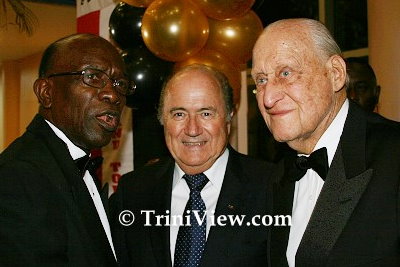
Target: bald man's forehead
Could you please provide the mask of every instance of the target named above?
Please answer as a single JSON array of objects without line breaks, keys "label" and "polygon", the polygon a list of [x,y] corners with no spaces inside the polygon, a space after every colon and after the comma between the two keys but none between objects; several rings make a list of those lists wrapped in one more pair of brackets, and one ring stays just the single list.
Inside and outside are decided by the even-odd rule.
[{"label": "bald man's forehead", "polygon": [[122,72],[125,72],[125,66],[120,55],[114,46],[110,43],[102,38],[89,37],[87,38],[81,38],[73,39],[59,45],[54,56],[53,65],[53,69],[59,69],[59,71],[71,71],[83,68],[84,66],[97,67],[103,69],[105,64],[110,68],[113,66],[121,69]]}]

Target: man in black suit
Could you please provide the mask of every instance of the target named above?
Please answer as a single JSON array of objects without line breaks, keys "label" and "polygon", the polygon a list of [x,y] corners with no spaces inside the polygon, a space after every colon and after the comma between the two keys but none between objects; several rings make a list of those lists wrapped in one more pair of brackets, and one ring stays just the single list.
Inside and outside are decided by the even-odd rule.
[{"label": "man in black suit", "polygon": [[252,75],[257,87],[256,95],[260,111],[266,123],[277,141],[286,142],[301,157],[286,158],[284,174],[279,176],[274,186],[273,197],[274,214],[292,214],[292,227],[271,228],[270,247],[270,266],[280,266],[400,266],[399,214],[400,150],[400,130],[399,123],[388,120],[376,114],[366,112],[345,97],[348,80],[345,62],[340,55],[340,49],[324,25],[312,19],[289,19],[276,22],[266,27],[254,46]]},{"label": "man in black suit", "polygon": [[[113,134],[117,128],[127,95],[133,92],[134,84],[126,79],[124,65],[116,49],[106,40],[98,36],[87,34],[77,34],[60,39],[49,46],[43,55],[39,71],[39,77],[34,84],[34,91],[40,104],[39,111],[23,135],[13,142],[0,156],[0,266],[117,266],[115,254],[105,208],[102,203],[100,194],[93,179],[94,174],[91,168],[96,162],[86,159],[92,149],[100,148],[109,143]],[[78,169],[78,164],[85,168]]]},{"label": "man in black suit", "polygon": [[[167,146],[173,157],[151,164],[126,175],[121,179],[116,194],[111,197],[112,206],[116,209],[114,216],[116,220],[115,243],[121,254],[124,266],[265,266],[267,262],[267,227],[250,225],[252,216],[267,215],[267,180],[271,172],[270,165],[241,154],[227,146],[233,112],[232,90],[223,74],[203,65],[192,65],[179,70],[166,84],[161,93],[159,109],[159,118],[164,127],[164,133]],[[244,224],[240,226],[225,221],[218,223],[218,217],[227,216],[245,216]],[[207,218],[201,223],[194,221],[194,212],[198,212],[199,218]],[[191,226],[185,226],[187,221],[190,217]],[[188,219],[182,223],[178,220],[182,217]],[[200,189],[191,184],[201,184]],[[158,222],[156,216],[164,216]],[[135,222],[131,221],[134,214]]]}]

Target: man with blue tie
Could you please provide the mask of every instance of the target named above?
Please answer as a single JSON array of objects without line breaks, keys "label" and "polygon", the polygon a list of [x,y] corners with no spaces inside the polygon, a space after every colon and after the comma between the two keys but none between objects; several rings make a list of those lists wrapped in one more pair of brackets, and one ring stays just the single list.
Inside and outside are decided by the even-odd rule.
[{"label": "man with blue tie", "polygon": [[[165,141],[172,157],[144,167],[126,175],[121,179],[116,193],[112,198],[112,205],[114,209],[115,230],[113,234],[117,250],[124,266],[265,266],[267,262],[267,226],[231,225],[217,220],[218,216],[237,215],[245,216],[246,221],[255,216],[267,214],[268,178],[271,174],[271,165],[238,153],[228,145],[228,140],[233,112],[232,90],[225,76],[212,68],[197,64],[182,68],[167,81],[161,93],[158,117],[164,128]],[[121,226],[121,212],[128,210],[135,214],[135,221],[129,226]],[[157,224],[156,215],[163,215],[170,221],[163,220]]]}]

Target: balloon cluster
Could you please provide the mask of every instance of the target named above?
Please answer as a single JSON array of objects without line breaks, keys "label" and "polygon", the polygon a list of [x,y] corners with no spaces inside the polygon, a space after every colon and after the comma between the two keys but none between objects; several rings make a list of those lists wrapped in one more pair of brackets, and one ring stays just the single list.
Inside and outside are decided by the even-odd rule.
[{"label": "balloon cluster", "polygon": [[146,103],[152,104],[157,101],[162,84],[166,77],[173,71],[177,71],[181,67],[195,63],[204,64],[216,68],[227,76],[234,91],[234,100],[237,105],[240,97],[240,72],[251,57],[252,48],[263,27],[261,20],[251,8],[256,0],[123,0],[114,10],[110,18],[110,35],[113,42],[123,50],[123,59],[127,63],[130,76],[138,84],[138,91],[132,99],[128,99],[128,105],[135,106]]}]

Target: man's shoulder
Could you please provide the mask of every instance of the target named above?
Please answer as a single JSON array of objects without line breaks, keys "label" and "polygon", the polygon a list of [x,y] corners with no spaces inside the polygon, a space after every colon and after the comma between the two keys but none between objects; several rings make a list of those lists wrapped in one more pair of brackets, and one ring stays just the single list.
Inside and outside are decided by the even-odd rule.
[{"label": "man's shoulder", "polygon": [[[45,124],[44,119],[40,115],[36,115],[32,122],[28,126],[26,131],[19,137],[14,140],[0,155],[0,166],[8,162],[16,160],[22,160],[27,161],[34,160],[40,158],[44,154],[44,150],[47,149],[44,140],[43,136],[38,135],[36,130],[32,130],[36,127],[43,128],[43,123]],[[45,131],[44,129],[41,131]]]},{"label": "man's shoulder", "polygon": [[369,138],[378,138],[382,140],[390,141],[395,140],[400,141],[400,122],[388,119],[378,114],[372,113],[368,114],[367,115],[367,133]]},{"label": "man's shoulder", "polygon": [[41,141],[34,136],[28,132],[26,132],[21,136],[19,137],[10,144],[0,155],[0,167],[1,167],[8,163],[15,161],[28,161],[36,159],[39,153],[40,149],[43,145]]},{"label": "man's shoulder", "polygon": [[252,156],[241,153],[232,148],[229,148],[230,158],[231,162],[238,164],[242,167],[248,169],[260,169],[258,168],[265,169],[271,169],[275,167],[275,164]]},{"label": "man's shoulder", "polygon": [[118,187],[123,187],[132,185],[137,183],[141,184],[146,183],[151,183],[157,179],[161,176],[165,175],[166,172],[173,170],[174,162],[172,158],[166,157],[167,158],[158,159],[151,162],[143,166],[137,168],[133,171],[127,173],[122,176],[119,182]]},{"label": "man's shoulder", "polygon": [[241,181],[246,183],[250,186],[253,185],[257,188],[263,188],[262,184],[268,184],[274,180],[277,173],[277,164],[269,162],[247,155],[238,152],[234,150],[230,149],[230,152],[227,167],[227,173],[231,173],[240,178]]}]

